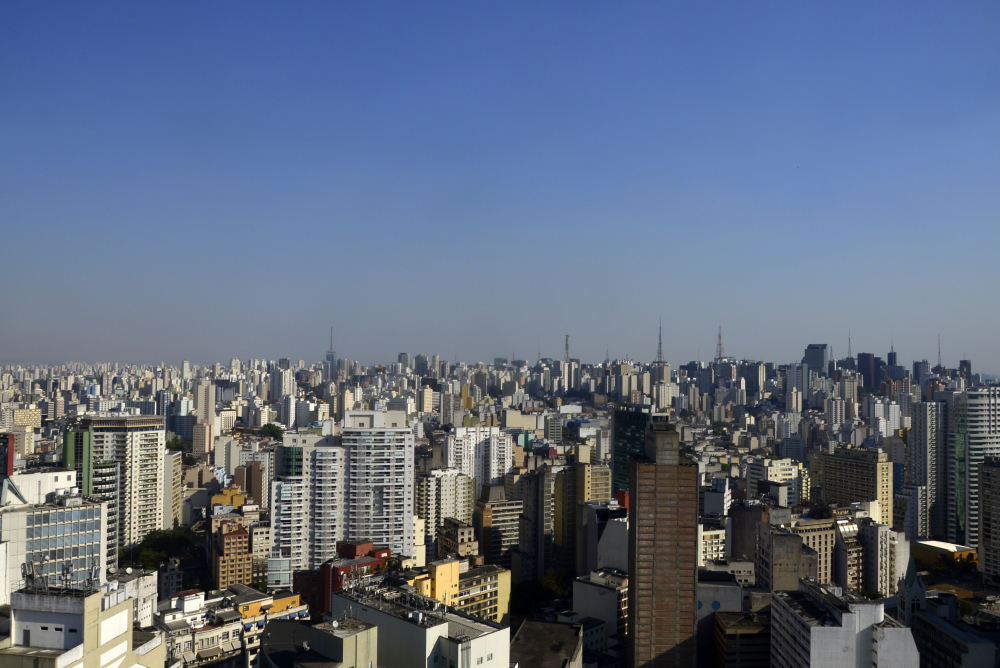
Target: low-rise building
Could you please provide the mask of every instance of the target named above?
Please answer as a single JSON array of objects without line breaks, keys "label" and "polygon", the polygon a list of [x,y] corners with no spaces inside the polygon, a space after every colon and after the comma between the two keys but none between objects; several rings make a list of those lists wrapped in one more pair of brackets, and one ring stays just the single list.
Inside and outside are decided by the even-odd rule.
[{"label": "low-rise building", "polygon": [[626,573],[613,569],[602,569],[575,579],[573,585],[573,610],[583,617],[591,617],[604,620],[605,646],[611,647],[617,644],[615,637],[622,640],[626,637],[628,626],[628,577]]},{"label": "low-rise building", "polygon": [[479,555],[478,542],[475,537],[475,531],[472,525],[456,518],[446,517],[437,530],[438,558],[454,555],[462,558]]},{"label": "low-rise building", "polygon": [[133,600],[133,619],[136,625],[144,628],[151,627],[153,623],[153,618],[157,608],[158,592],[158,576],[156,571],[128,567],[108,574],[107,578],[108,584],[107,589],[111,591],[120,588],[124,589],[127,597]]},{"label": "low-rise building", "polygon": [[882,601],[870,601],[852,593],[843,593],[839,587],[821,585],[811,580],[800,580],[798,591],[776,591],[772,597],[771,665],[777,668],[807,668],[814,665],[829,668],[854,668],[858,666],[917,668],[920,664],[918,652],[909,628],[885,614]]},{"label": "low-rise building", "polygon": [[116,668],[158,668],[165,665],[163,634],[156,630],[140,630],[133,625],[133,602],[127,597],[125,588],[101,586],[86,582],[82,587],[51,587],[36,577],[27,579],[26,586],[10,593],[10,636],[0,647],[0,666],[7,668],[100,668],[112,665]]},{"label": "low-rise building", "polygon": [[430,563],[421,569],[405,573],[401,576],[422,595],[441,602],[459,611],[496,622],[506,623],[509,612],[510,590],[510,570],[491,564],[469,568],[468,562],[455,559],[446,559]]},{"label": "low-rise building", "polygon": [[323,622],[312,626],[290,621],[278,621],[268,624],[268,631],[262,642],[262,652],[265,658],[262,664],[268,668],[283,668],[287,666],[325,666],[340,668],[369,668],[382,665],[378,661],[378,630],[376,626],[350,617],[342,617],[335,620]]},{"label": "low-rise building", "polygon": [[331,616],[335,619],[344,616],[351,616],[378,627],[378,655],[380,664],[397,668],[426,668],[430,666],[482,666],[486,668],[506,668],[510,665],[511,647],[509,628],[474,616],[448,610],[442,603],[373,579],[367,587],[342,590],[331,598]]},{"label": "low-rise building", "polygon": [[236,584],[227,589],[207,593],[197,590],[184,591],[159,602],[154,626],[163,631],[166,639],[166,656],[168,660],[181,660],[186,667],[230,659],[256,667],[261,634],[268,621],[309,620],[309,607],[301,603],[298,595],[286,591],[266,594],[242,584]]}]

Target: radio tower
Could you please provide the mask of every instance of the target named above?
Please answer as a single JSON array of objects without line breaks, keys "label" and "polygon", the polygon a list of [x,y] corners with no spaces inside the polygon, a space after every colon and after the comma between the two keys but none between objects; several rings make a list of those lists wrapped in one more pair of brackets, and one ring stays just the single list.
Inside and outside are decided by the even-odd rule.
[{"label": "radio tower", "polygon": [[565,357],[565,361],[568,365],[570,359],[569,344],[569,337],[568,333],[565,337],[565,351],[564,355]]},{"label": "radio tower", "polygon": [[938,335],[938,357],[937,366],[942,369],[941,346],[940,339],[940,335]]},{"label": "radio tower", "polygon": [[665,360],[663,359],[662,340],[662,317],[660,320],[658,341],[658,345],[656,359],[656,363],[661,363]]},{"label": "radio tower", "polygon": [[720,323],[718,335],[716,354],[716,361],[720,361],[725,358],[725,354],[722,339],[722,334],[721,323]]},{"label": "radio tower", "polygon": [[851,341],[851,334],[849,329],[849,338],[847,356],[848,358],[852,358]]}]

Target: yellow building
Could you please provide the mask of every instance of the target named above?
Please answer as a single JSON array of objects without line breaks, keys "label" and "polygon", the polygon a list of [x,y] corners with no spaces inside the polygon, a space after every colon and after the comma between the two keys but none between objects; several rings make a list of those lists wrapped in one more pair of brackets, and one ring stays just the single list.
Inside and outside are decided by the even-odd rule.
[{"label": "yellow building", "polygon": [[955,569],[963,566],[978,567],[978,554],[976,548],[946,542],[930,540],[912,540],[911,549],[915,562],[920,566],[928,568],[940,567]]},{"label": "yellow building", "polygon": [[234,510],[241,508],[246,503],[248,494],[237,487],[228,487],[222,489],[219,493],[212,496],[211,501],[211,506],[221,505],[226,506],[232,506]]},{"label": "yellow building", "polygon": [[837,448],[835,455],[824,455],[820,458],[822,469],[821,477],[824,502],[846,505],[859,501],[878,500],[881,506],[882,518],[873,518],[882,523],[891,523],[893,516],[893,489],[892,466],[888,453],[848,448]]},{"label": "yellow building", "polygon": [[439,601],[460,611],[500,623],[506,623],[509,613],[510,591],[510,570],[494,565],[489,565],[467,568],[466,563],[452,558],[430,563],[422,572],[408,579],[408,583],[416,589],[419,594]]}]

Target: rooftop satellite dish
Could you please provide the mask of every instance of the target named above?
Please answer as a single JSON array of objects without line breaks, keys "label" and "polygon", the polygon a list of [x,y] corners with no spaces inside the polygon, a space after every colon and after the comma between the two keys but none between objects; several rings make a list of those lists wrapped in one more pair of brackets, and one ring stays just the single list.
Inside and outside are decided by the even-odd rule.
[{"label": "rooftop satellite dish", "polygon": [[117,573],[117,568],[113,567],[109,567],[111,568],[108,568],[108,573],[113,575]]},{"label": "rooftop satellite dish", "polygon": [[333,621],[332,623],[332,627],[334,628],[338,628],[339,624],[337,621]]},{"label": "rooftop satellite dish", "polygon": [[126,574],[132,574],[133,570],[131,567],[127,567],[125,570]]}]

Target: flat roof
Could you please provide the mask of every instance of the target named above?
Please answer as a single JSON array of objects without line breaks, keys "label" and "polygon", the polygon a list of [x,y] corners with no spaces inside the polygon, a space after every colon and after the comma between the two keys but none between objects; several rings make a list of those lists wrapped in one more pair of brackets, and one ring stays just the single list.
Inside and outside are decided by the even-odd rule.
[{"label": "flat roof", "polygon": [[977,550],[973,547],[941,541],[931,540],[913,540],[914,545],[926,548],[933,551],[950,553],[965,552],[973,552]]},{"label": "flat roof", "polygon": [[535,668],[562,668],[575,657],[578,650],[583,651],[582,625],[562,623],[525,620],[512,639],[510,647],[510,663]]}]

